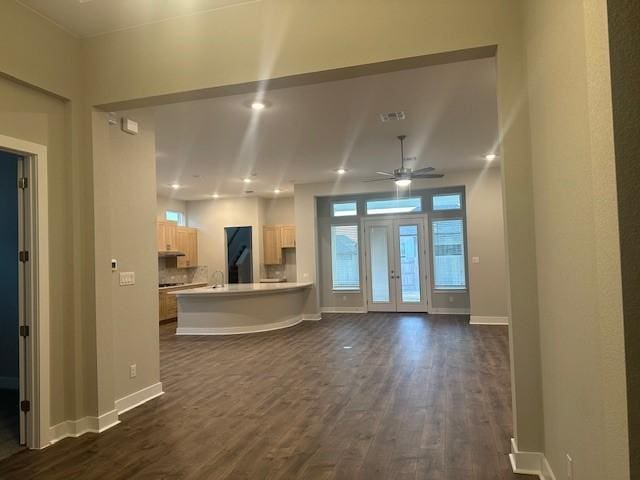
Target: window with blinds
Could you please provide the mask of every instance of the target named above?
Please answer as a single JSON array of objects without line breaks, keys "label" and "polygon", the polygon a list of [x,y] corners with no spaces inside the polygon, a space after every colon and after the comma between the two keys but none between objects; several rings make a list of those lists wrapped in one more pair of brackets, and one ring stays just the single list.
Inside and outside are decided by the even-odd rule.
[{"label": "window with blinds", "polygon": [[359,252],[358,225],[331,225],[331,247],[332,269],[332,286],[333,290],[360,290],[359,262]]},{"label": "window with blinds", "polygon": [[433,266],[434,274],[434,288],[445,290],[459,290],[466,289],[466,278],[465,265],[463,219],[447,219],[445,220],[432,220],[432,229]]}]

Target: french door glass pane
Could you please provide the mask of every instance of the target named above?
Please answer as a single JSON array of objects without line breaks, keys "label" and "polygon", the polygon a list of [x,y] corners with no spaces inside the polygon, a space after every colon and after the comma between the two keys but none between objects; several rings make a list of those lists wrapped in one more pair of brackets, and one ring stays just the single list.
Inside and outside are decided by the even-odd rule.
[{"label": "french door glass pane", "polygon": [[421,299],[420,274],[419,249],[418,229],[416,225],[399,226],[400,260],[400,266],[402,302],[407,303],[420,303]]},{"label": "french door glass pane", "polygon": [[372,226],[370,229],[370,244],[371,274],[372,302],[390,302],[389,277],[390,276],[389,269],[388,244],[387,227],[383,226]]}]

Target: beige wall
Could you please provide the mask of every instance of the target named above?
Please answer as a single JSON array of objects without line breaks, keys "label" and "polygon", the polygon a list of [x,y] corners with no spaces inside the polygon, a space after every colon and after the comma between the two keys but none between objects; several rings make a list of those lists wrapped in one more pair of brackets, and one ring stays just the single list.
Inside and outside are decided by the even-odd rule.
[{"label": "beige wall", "polygon": [[[65,308],[53,311],[52,322],[62,322],[64,339],[72,337],[73,348],[51,354],[64,384],[52,384],[53,398],[64,396],[53,418],[78,418],[92,411],[108,409],[109,390],[115,388],[113,359],[109,360],[111,326],[111,271],[104,263],[111,253],[110,239],[125,234],[110,218],[111,177],[91,151],[108,143],[108,133],[95,126],[91,136],[81,126],[91,124],[89,105],[115,103],[293,75],[487,45],[498,45],[498,87],[506,237],[508,246],[510,328],[515,434],[522,450],[543,451],[545,442],[554,466],[559,469],[563,449],[574,446],[581,463],[575,467],[589,479],[601,473],[604,465],[620,479],[624,421],[620,419],[619,380],[623,367],[619,360],[615,273],[614,228],[604,229],[612,219],[608,177],[612,172],[606,145],[606,120],[602,114],[602,81],[606,69],[600,55],[603,0],[587,3],[587,12],[578,0],[522,2],[507,0],[454,0],[446,2],[406,0],[401,7],[384,0],[325,1],[305,0],[266,0],[83,40],[84,71],[80,70],[80,42],[9,0],[0,4],[0,73],[66,98],[62,130],[44,99],[32,111],[49,116],[51,130],[64,139],[56,157],[69,178],[56,180],[69,188],[52,197],[51,219],[63,218],[65,210],[73,212],[69,237],[73,247],[72,260],[52,269],[51,283],[71,281],[73,288]],[[299,235],[315,237],[313,196],[296,192],[295,214]],[[298,243],[298,269],[307,279],[317,277],[314,245]],[[7,100],[14,86],[1,88],[5,127],[20,119]],[[590,194],[604,194],[607,201],[594,204],[591,217],[581,207]],[[551,244],[565,218],[571,218],[572,233]],[[574,280],[576,271],[586,276],[557,290],[548,287],[560,278]],[[550,413],[543,424],[540,364],[545,376],[545,405]],[[535,228],[539,230],[540,273],[536,269]],[[74,370],[63,369],[57,355],[70,356]],[[526,22],[527,59],[523,45],[520,17]],[[534,108],[529,125],[527,68],[529,72],[529,95]],[[588,386],[578,369],[593,370]],[[30,124],[17,134],[37,136]],[[578,412],[588,419],[575,431]],[[529,145],[533,145],[536,168],[532,171]],[[82,79],[86,82],[86,105],[82,106]],[[573,193],[573,198],[559,190],[560,181]],[[543,313],[543,330],[538,329],[538,307]],[[578,240],[584,239],[596,249],[587,251]],[[586,171],[580,168],[579,158],[590,160]],[[599,174],[591,184],[586,179],[592,170]],[[545,358],[541,361],[538,337],[542,340]],[[537,188],[533,197],[531,180],[534,173]],[[540,212],[533,219],[533,200]],[[543,428],[557,422],[545,435]],[[567,199],[552,206],[552,199]],[[538,303],[538,284],[543,291]],[[569,412],[568,398],[575,402]],[[318,305],[312,295],[309,305]]]},{"label": "beige wall", "polygon": [[253,273],[254,281],[258,281],[261,275],[262,227],[263,206],[260,198],[256,197],[238,198],[223,198],[215,200],[193,201],[187,202],[187,211],[190,227],[198,228],[198,256],[199,264],[208,267],[208,271],[211,276],[216,270],[221,270],[227,279],[226,258],[226,240],[224,227],[252,226],[253,258]]},{"label": "beige wall", "polygon": [[640,95],[638,91],[640,72],[640,62],[636,61],[637,47],[640,42],[640,11],[637,7],[637,3],[624,0],[607,0],[611,67],[613,120],[620,245],[626,368],[629,445],[631,479],[640,478],[640,306],[638,285],[640,285],[640,243],[638,239],[640,228],[640,188],[640,172],[638,161],[640,154],[640,137],[637,133],[637,127],[640,123]]},{"label": "beige wall", "polygon": [[479,257],[479,263],[468,263],[470,291],[470,314],[476,316],[505,317],[508,313],[507,276],[501,177],[500,168],[489,168],[470,178],[465,182],[466,191],[468,262],[474,257]]},{"label": "beige wall", "polygon": [[611,101],[605,0],[539,1],[526,3],[525,13],[527,66],[529,74],[528,91],[530,101],[537,253],[544,407],[545,453],[558,479],[566,477],[565,454],[570,454],[574,462],[574,479],[629,479],[626,422],[625,377],[616,194],[612,137]]},{"label": "beige wall", "polygon": [[[118,126],[109,126],[109,153],[100,160],[110,162],[110,195],[111,257],[118,260],[119,272],[135,272],[136,282],[134,286],[120,286],[118,271],[111,274],[111,290],[113,331],[114,391],[116,400],[160,382],[159,361],[158,295],[158,267],[156,245],[156,180],[155,135],[153,115],[147,111],[132,111],[125,114],[139,122],[140,132],[137,136],[122,132]],[[129,368],[134,363],[137,367],[137,378],[130,379]]]},{"label": "beige wall", "polygon": [[[454,186],[464,186],[466,194],[467,254],[470,299],[467,294],[454,296],[453,302],[449,302],[449,295],[433,295],[433,307],[469,309],[473,316],[507,317],[506,254],[504,244],[504,228],[502,212],[502,196],[500,168],[488,168],[481,171],[457,172],[448,174],[443,178],[415,184],[413,190]],[[330,228],[332,221],[325,208],[318,208],[318,237],[315,241],[318,252],[318,263],[315,268],[318,272],[317,280],[320,292],[316,313],[322,308],[364,308],[363,298],[361,294],[345,293],[335,294],[331,291]],[[389,187],[382,184],[367,184],[359,183],[325,184],[310,184],[296,187],[296,201],[307,202],[309,195],[316,197],[330,195],[352,195],[373,192],[389,192]],[[308,243],[311,239],[303,230],[298,236],[301,242]],[[480,257],[480,262],[476,264],[469,263],[472,256]],[[298,275],[306,273],[298,270]]]},{"label": "beige wall", "polygon": [[[224,228],[234,226],[251,226],[253,237],[253,274],[255,283],[267,274],[262,262],[262,229],[264,225],[294,224],[294,203],[292,197],[288,197],[269,199],[258,197],[238,197],[236,198],[222,198],[214,200],[194,201],[185,202],[188,219],[188,225],[199,229],[198,246],[199,264],[207,266],[210,275],[217,270],[225,271],[225,279],[227,274],[226,267],[226,250]],[[287,265],[295,266],[295,253],[288,252],[287,262],[284,266],[286,278],[295,278],[295,272],[287,272]]]},{"label": "beige wall", "polygon": [[93,260],[92,195],[91,166],[82,153],[88,142],[83,129],[83,97],[80,41],[12,1],[0,1],[0,133],[44,145],[48,148],[50,252],[57,252],[50,259],[51,310],[50,315],[51,395],[51,424],[97,414],[96,391],[96,353]]},{"label": "beige wall", "polygon": [[168,210],[178,211],[185,214],[185,220],[188,226],[188,218],[186,217],[187,207],[187,202],[180,200],[172,198],[161,196],[157,196],[157,220],[165,220],[165,212]]},{"label": "beige wall", "polygon": [[[523,96],[526,80],[519,15],[523,3],[506,0],[431,2],[420,0],[406,0],[400,8],[394,3],[383,0],[326,1],[302,0],[265,0],[258,2],[182,18],[88,39],[83,42],[89,104],[124,105],[133,100],[152,105],[156,96],[176,94],[172,100],[210,94],[217,88],[265,79],[309,73],[463,49],[498,45],[498,89],[505,211],[505,228],[509,246],[510,307],[513,380],[515,432],[522,448],[539,451],[543,449],[542,416],[539,345],[531,338],[538,338],[535,249],[527,103]],[[315,250],[298,242],[297,255],[298,270],[315,279]],[[314,228],[302,216],[314,217],[314,205],[305,204],[300,212],[296,201],[297,226]],[[392,30],[395,35],[379,35]]]},{"label": "beige wall", "polygon": [[281,197],[269,199],[262,199],[265,211],[265,224],[272,225],[281,225],[294,224],[295,220],[294,207],[294,202],[293,195],[289,197]]}]

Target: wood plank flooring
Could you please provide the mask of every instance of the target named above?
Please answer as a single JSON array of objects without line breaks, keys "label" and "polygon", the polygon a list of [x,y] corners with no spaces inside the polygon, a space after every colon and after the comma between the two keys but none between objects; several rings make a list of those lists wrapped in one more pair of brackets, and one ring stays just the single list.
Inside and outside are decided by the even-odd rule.
[{"label": "wood plank flooring", "polygon": [[175,337],[175,324],[161,325],[161,376],[166,394],[120,417],[123,423],[100,435],[88,434],[76,439],[66,439],[42,451],[22,451],[0,463],[0,478],[7,479],[360,479],[486,480],[528,478],[511,474],[507,454],[511,423],[507,327],[468,326],[468,317],[409,314],[331,315],[318,322],[305,322],[289,329],[253,335],[217,337]]}]

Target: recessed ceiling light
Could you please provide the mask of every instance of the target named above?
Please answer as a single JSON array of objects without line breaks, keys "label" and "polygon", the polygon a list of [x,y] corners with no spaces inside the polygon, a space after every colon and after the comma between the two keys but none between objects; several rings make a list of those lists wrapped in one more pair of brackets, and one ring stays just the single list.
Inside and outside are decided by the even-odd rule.
[{"label": "recessed ceiling light", "polygon": [[488,161],[492,161],[496,159],[497,157],[497,155],[492,153],[486,155],[485,158]]},{"label": "recessed ceiling light", "polygon": [[172,185],[171,183],[171,188],[175,190],[179,189],[181,186],[181,185],[177,183],[173,183]]},{"label": "recessed ceiling light", "polygon": [[215,199],[219,198],[219,194],[215,193],[216,194],[212,194],[211,197]]},{"label": "recessed ceiling light", "polygon": [[411,183],[411,179],[407,178],[401,178],[396,180],[395,181],[396,185],[400,187],[406,187],[410,185]]},{"label": "recessed ceiling light", "polygon": [[346,174],[347,170],[343,168],[340,168],[336,170],[336,173],[340,175]]},{"label": "recessed ceiling light", "polygon": [[266,105],[264,103],[257,101],[256,101],[251,104],[251,108],[254,110],[259,111],[265,109]]},{"label": "recessed ceiling light", "polygon": [[274,188],[274,193],[277,194],[278,194],[282,191],[280,189],[276,188],[275,190]]},{"label": "recessed ceiling light", "polygon": [[243,181],[243,182],[247,184],[252,182],[252,179],[247,177],[248,178],[244,178]]}]

